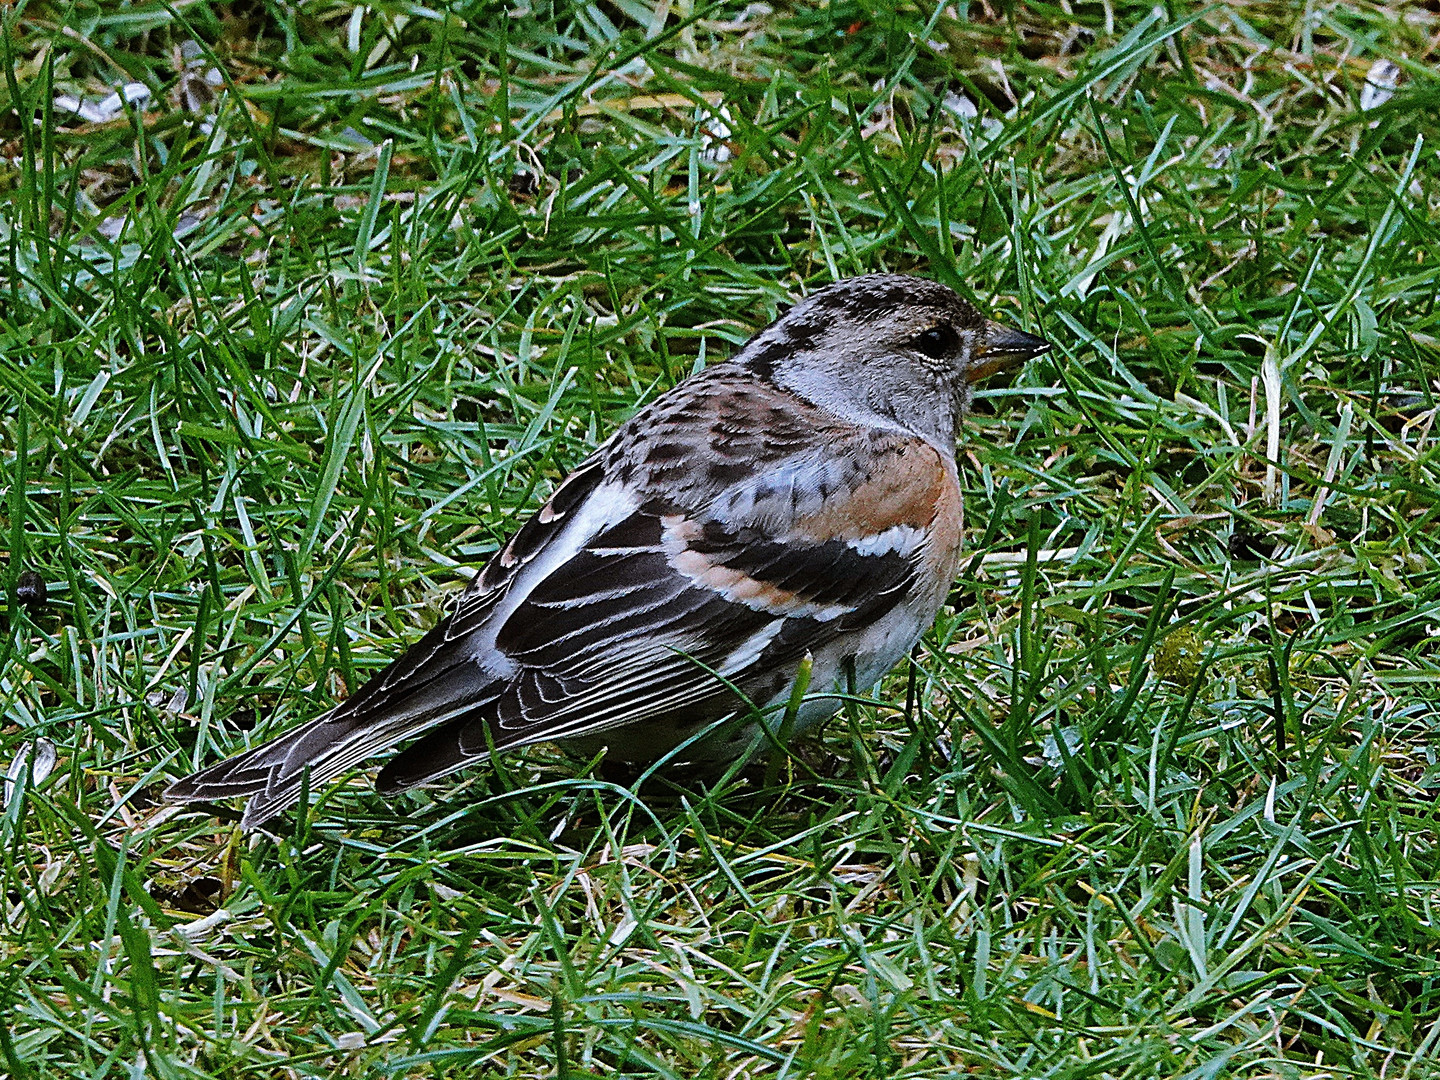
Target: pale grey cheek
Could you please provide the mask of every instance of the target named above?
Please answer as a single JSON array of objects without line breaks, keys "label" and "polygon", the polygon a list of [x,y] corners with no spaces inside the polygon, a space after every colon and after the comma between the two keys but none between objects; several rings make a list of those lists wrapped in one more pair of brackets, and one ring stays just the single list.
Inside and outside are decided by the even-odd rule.
[{"label": "pale grey cheek", "polygon": [[896,420],[908,427],[915,419],[948,412],[950,407],[960,405],[957,395],[962,387],[968,393],[968,385],[949,370],[939,370],[928,366],[918,370],[912,369],[901,376],[875,380],[867,388],[867,404],[878,413]]}]

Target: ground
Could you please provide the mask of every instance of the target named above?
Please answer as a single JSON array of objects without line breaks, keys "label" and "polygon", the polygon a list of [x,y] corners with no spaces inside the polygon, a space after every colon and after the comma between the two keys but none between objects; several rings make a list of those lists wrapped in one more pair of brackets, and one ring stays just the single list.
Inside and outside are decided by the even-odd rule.
[{"label": "ground", "polygon": [[[0,829],[0,1069],[15,1077],[1252,1077],[1436,1077],[1440,1052],[1437,467],[1440,11],[1435,3],[787,3],[378,1],[7,5],[0,161],[0,538],[8,616],[0,649],[0,765],[10,768]],[[386,803],[359,774],[264,835],[241,836],[234,807],[184,813],[158,799],[168,779],[318,714],[421,634],[524,514],[625,417],[690,371],[723,358],[797,296],[838,277],[883,269],[928,274],[1056,348],[981,396],[960,447],[967,553],[950,602],[909,663],[795,757],[715,786],[623,787],[596,765],[543,748]]]}]

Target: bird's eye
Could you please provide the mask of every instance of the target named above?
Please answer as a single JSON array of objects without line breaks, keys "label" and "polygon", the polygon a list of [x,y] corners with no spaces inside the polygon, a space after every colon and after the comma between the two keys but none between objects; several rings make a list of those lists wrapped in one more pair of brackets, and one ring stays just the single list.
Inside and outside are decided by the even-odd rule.
[{"label": "bird's eye", "polygon": [[941,324],[926,330],[915,338],[912,344],[915,349],[929,358],[938,360],[946,358],[954,354],[959,339],[953,328],[947,325]]}]

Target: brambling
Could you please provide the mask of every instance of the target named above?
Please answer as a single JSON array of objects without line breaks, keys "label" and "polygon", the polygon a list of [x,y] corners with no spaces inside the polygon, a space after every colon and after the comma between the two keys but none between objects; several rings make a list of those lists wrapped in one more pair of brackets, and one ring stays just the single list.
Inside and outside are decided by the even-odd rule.
[{"label": "brambling", "polygon": [[845,688],[872,686],[909,651],[937,614],[958,568],[962,501],[955,460],[957,429],[976,379],[1049,349],[1044,339],[990,321],[943,284],[901,275],[868,275],[839,282],[799,302],[730,359],[689,378],[636,414],[568,476],[464,590],[451,614],[343,703],[302,727],[180,780],[166,794],[175,801],[248,798],[241,827],[258,826],[297,800],[307,773],[311,789],[410,737],[420,736],[381,768],[376,788],[388,794],[436,780],[499,751],[552,740],[634,764],[671,759],[695,764],[730,762],[765,741],[764,716],[783,708],[807,656],[812,693],[792,716],[797,733],[834,713]]}]

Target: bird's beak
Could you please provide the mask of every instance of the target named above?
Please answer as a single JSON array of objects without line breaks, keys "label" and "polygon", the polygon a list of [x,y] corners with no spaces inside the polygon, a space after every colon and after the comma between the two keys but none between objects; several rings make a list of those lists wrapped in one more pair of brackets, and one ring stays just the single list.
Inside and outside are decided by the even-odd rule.
[{"label": "bird's beak", "polygon": [[967,380],[973,383],[999,371],[1016,366],[1033,357],[1048,351],[1052,344],[1038,336],[994,322],[988,321],[984,346],[974,355],[971,366],[966,374]]}]

